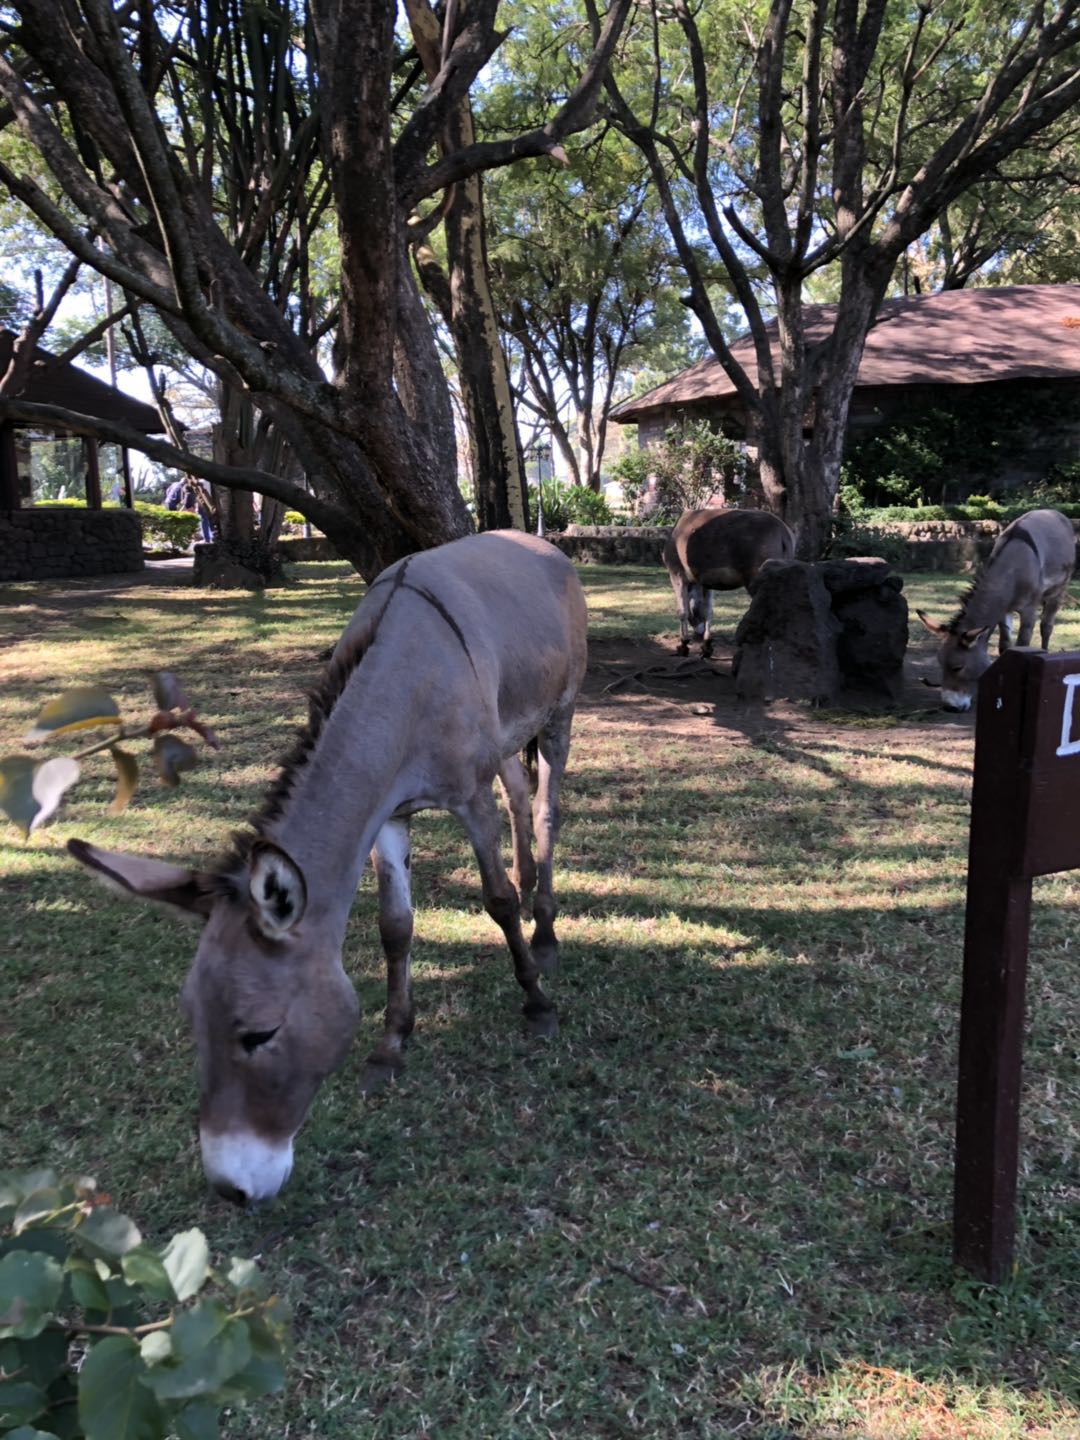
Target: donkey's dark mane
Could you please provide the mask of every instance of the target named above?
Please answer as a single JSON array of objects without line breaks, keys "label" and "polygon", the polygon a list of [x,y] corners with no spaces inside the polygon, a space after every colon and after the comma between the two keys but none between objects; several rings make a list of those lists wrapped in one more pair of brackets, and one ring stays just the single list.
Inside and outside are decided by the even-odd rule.
[{"label": "donkey's dark mane", "polygon": [[265,834],[267,827],[282,815],[299,773],[308,762],[341,696],[375,639],[374,631],[368,631],[335,652],[318,681],[307,693],[309,710],[307,721],[297,733],[291,747],[283,759],[279,773],[267,792],[260,810],[251,818],[249,830],[235,833],[231,850],[217,870],[217,876],[226,890],[232,889],[238,869],[245,865],[254,847]]},{"label": "donkey's dark mane", "polygon": [[946,624],[945,628],[951,635],[958,635],[964,628],[964,621],[966,612],[977,590],[986,577],[990,569],[991,559],[980,565],[973,578],[962,593],[958,602],[959,607],[956,613]]}]

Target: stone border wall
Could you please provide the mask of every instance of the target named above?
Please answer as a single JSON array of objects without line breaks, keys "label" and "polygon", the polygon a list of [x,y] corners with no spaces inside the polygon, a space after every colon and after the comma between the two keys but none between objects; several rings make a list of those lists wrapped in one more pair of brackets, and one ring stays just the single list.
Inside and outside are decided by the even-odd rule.
[{"label": "stone border wall", "polygon": [[123,509],[93,510],[81,508],[41,506],[0,512],[0,582],[80,577],[141,571],[144,567],[141,525],[136,513]]},{"label": "stone border wall", "polygon": [[[868,534],[880,535],[899,545],[901,553],[887,557],[895,569],[908,572],[967,573],[987,558],[1002,527],[998,521],[931,521],[897,522],[859,527]],[[668,527],[575,526],[559,534],[552,534],[547,537],[573,560],[583,563],[612,564],[661,564],[664,543],[670,531]]]}]

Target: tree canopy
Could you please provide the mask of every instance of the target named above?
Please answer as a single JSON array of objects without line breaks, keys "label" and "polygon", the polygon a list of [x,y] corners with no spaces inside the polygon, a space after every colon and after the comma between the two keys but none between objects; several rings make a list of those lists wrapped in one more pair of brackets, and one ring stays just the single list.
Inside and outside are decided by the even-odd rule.
[{"label": "tree canopy", "polygon": [[[386,0],[200,0],[155,7],[114,6],[106,0],[19,0],[0,21],[0,119],[18,127],[25,146],[0,160],[0,181],[72,255],[109,278],[132,302],[153,309],[187,352],[265,415],[283,435],[312,489],[253,464],[210,461],[115,429],[108,435],[228,487],[256,490],[303,510],[368,575],[403,553],[462,534],[472,525],[456,483],[452,421],[444,376],[406,255],[409,220],[422,206],[479,173],[530,155],[559,154],[563,139],[589,124],[599,85],[630,1],[615,0],[577,82],[540,124],[523,133],[454,144],[451,122],[502,39],[495,0],[446,11],[434,72],[425,75],[396,29],[396,6]],[[333,214],[338,262],[334,307],[300,279],[313,262],[312,227],[322,205]],[[0,403],[0,420],[33,422],[32,407],[6,396]],[[88,428],[84,417],[64,415],[70,429]]]}]

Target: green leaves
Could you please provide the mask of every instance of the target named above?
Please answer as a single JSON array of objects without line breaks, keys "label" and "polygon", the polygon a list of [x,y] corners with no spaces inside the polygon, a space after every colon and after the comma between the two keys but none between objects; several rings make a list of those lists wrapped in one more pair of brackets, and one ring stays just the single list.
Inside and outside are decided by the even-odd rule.
[{"label": "green leaves", "polygon": [[32,1251],[17,1250],[7,1253],[0,1261],[0,1337],[32,1338],[41,1333],[58,1303],[63,1285],[63,1271],[57,1261],[50,1256]]},{"label": "green leaves", "polygon": [[92,1258],[100,1258],[108,1261],[117,1259],[141,1244],[142,1237],[136,1225],[127,1217],[106,1206],[94,1207],[73,1233],[73,1239],[76,1245]]},{"label": "green leaves", "polygon": [[164,670],[153,675],[151,683],[157,708],[143,727],[129,730],[121,719],[116,702],[100,687],[89,685],[70,688],[43,706],[26,740],[33,743],[82,730],[108,728],[115,733],[74,756],[38,761],[28,755],[0,756],[0,808],[26,837],[54,816],[67,790],[81,778],[80,760],[108,749],[116,769],[116,791],[108,812],[116,817],[127,808],[138,786],[141,771],[136,757],[116,741],[134,737],[152,740],[153,759],[161,783],[174,790],[183,775],[199,762],[193,747],[173,733],[178,729],[191,729],[209,746],[218,749],[218,740],[212,729],[199,719],[176,675]]},{"label": "green leaves", "polygon": [[28,744],[73,731],[121,725],[119,709],[115,701],[103,690],[95,686],[79,686],[68,690],[44,705],[39,713],[34,728],[25,736]]},{"label": "green leaves", "polygon": [[19,755],[0,759],[0,806],[26,837],[55,813],[65,793],[80,777],[80,765],[70,757],[60,757],[37,763],[32,757]]},{"label": "green leaves", "polygon": [[209,1273],[209,1248],[203,1232],[197,1228],[175,1235],[161,1254],[161,1262],[178,1300],[183,1301],[192,1297],[203,1287]]},{"label": "green leaves", "polygon": [[117,771],[117,791],[109,809],[110,815],[118,815],[125,810],[138,786],[139,776],[138,762],[133,755],[113,744],[110,749]]},{"label": "green leaves", "polygon": [[[60,1183],[52,1171],[0,1175],[0,1256],[0,1434],[31,1440],[217,1440],[221,1405],[242,1404],[282,1387],[290,1318],[279,1301],[263,1298],[261,1280],[253,1261],[233,1258],[224,1274],[213,1269],[207,1238],[197,1227],[178,1234],[160,1251],[143,1241],[136,1224],[100,1200],[93,1180]],[[60,1434],[35,1428],[52,1423]]]},{"label": "green leaves", "polygon": [[80,1375],[78,1409],[86,1440],[158,1440],[164,1433],[164,1418],[156,1398],[143,1382],[146,1375],[146,1367],[135,1340],[119,1336],[109,1336],[95,1344],[86,1357]]}]

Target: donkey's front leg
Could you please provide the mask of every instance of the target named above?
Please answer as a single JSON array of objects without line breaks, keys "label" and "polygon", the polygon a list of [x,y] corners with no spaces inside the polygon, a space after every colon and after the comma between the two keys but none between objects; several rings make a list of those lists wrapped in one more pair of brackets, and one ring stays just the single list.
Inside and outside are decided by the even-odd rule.
[{"label": "donkey's front leg", "polygon": [[467,830],[479,864],[485,909],[502,929],[513,958],[516,979],[526,993],[524,1009],[528,1033],[534,1035],[554,1035],[559,1030],[555,1006],[541,988],[539,970],[522,932],[520,898],[506,872],[501,853],[501,820],[491,786],[482,786],[468,804],[454,810]]},{"label": "donkey's front leg", "polygon": [[413,932],[413,912],[411,900],[409,823],[407,819],[395,819],[387,822],[378,833],[372,853],[378,888],[379,930],[387,968],[387,1002],[383,1037],[366,1062],[361,1081],[362,1091],[371,1093],[396,1077],[404,1067],[403,1049],[414,1026],[415,1014],[411,981],[411,947]]}]

